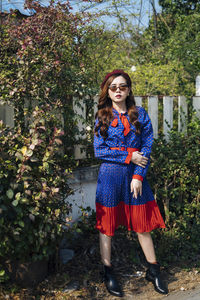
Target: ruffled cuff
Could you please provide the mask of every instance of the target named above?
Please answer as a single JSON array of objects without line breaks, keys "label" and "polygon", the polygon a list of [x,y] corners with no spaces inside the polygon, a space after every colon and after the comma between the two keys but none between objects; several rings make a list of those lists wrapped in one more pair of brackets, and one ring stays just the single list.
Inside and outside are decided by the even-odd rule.
[{"label": "ruffled cuff", "polygon": [[143,181],[143,177],[140,175],[134,175],[133,174],[132,179],[136,179],[142,181]]}]

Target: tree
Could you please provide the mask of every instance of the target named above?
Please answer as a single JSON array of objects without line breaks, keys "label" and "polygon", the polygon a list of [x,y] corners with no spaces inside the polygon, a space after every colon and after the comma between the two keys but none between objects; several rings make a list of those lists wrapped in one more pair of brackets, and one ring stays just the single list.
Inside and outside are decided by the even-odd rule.
[{"label": "tree", "polygon": [[163,13],[175,15],[189,15],[191,14],[200,12],[200,4],[198,0],[187,1],[183,0],[159,0],[159,3],[162,8],[163,12]]},{"label": "tree", "polygon": [[0,102],[12,105],[15,111],[15,128],[7,128],[0,122],[0,222],[0,281],[6,280],[4,261],[30,261],[48,259],[57,249],[66,224],[66,214],[71,210],[65,199],[70,193],[67,183],[66,175],[69,171],[73,157],[72,152],[75,140],[76,123],[72,100],[75,95],[88,92],[82,85],[87,75],[82,66],[82,59],[80,42],[80,28],[84,25],[85,19],[79,15],[70,14],[70,8],[67,4],[54,6],[53,4],[46,8],[30,4],[38,13],[28,18],[18,19],[14,11],[9,15],[2,26],[0,57],[0,65],[1,69],[0,76]]}]

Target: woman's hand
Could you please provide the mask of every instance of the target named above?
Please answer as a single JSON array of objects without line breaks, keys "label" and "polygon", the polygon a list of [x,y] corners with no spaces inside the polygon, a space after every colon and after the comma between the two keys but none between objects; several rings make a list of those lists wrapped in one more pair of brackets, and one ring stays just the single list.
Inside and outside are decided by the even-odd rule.
[{"label": "woman's hand", "polygon": [[131,161],[135,164],[144,168],[146,167],[144,166],[146,166],[148,162],[148,158],[144,156],[143,157],[143,152],[136,151],[132,153],[132,156]]},{"label": "woman's hand", "polygon": [[132,179],[131,184],[131,192],[133,192],[133,197],[136,198],[137,198],[138,194],[141,196],[142,194],[142,181],[141,181],[137,179]]}]

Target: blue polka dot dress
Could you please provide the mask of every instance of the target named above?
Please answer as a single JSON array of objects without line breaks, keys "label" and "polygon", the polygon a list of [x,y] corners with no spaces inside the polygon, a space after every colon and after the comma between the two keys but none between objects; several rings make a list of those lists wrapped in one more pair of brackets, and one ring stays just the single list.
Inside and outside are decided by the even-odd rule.
[{"label": "blue polka dot dress", "polygon": [[[138,114],[138,120],[141,125],[141,135],[135,135],[135,127],[129,121],[128,113],[120,114],[113,108],[114,118],[108,129],[108,136],[105,141],[100,134],[100,129],[98,132],[98,136],[94,135],[94,148],[95,156],[102,160],[97,183],[96,198],[96,228],[102,233],[113,237],[116,228],[121,225],[125,226],[128,230],[132,230],[136,232],[149,232],[156,228],[165,228],[165,225],[154,197],[151,189],[146,179],[146,174],[148,169],[149,163],[143,168],[132,163],[131,159],[133,151],[140,151],[144,153],[143,155],[149,158],[153,142],[153,134],[152,125],[149,117],[144,108],[137,106]],[[132,178],[134,178],[142,181],[142,196],[134,197],[130,190],[130,185]],[[99,123],[97,119],[96,125]]]}]

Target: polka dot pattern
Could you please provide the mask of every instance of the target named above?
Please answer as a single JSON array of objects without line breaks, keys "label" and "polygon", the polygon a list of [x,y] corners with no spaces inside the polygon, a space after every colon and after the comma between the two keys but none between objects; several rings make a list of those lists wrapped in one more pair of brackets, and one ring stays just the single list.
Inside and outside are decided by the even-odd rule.
[{"label": "polka dot pattern", "polygon": [[[163,220],[161,216],[157,205],[155,202],[153,194],[145,177],[148,169],[149,162],[145,168],[135,165],[131,162],[127,163],[126,159],[129,154],[126,148],[138,148],[149,159],[153,142],[153,134],[152,125],[149,117],[143,107],[137,107],[139,115],[138,119],[141,125],[141,135],[135,135],[135,128],[130,122],[130,131],[125,137],[124,132],[124,127],[117,111],[113,109],[114,118],[119,120],[114,123],[115,127],[110,124],[108,131],[108,138],[105,140],[101,137],[100,132],[98,138],[95,134],[94,141],[94,146],[95,156],[103,161],[99,171],[96,194],[97,222],[97,228],[102,232],[109,235],[113,235],[116,228],[120,225],[125,225],[128,229],[135,228],[139,232],[150,231],[154,228],[165,227]],[[142,189],[142,196],[139,196],[135,199],[130,191],[130,183],[134,175],[138,175],[143,178]],[[115,147],[122,147],[126,150],[110,150]],[[129,117],[126,112],[124,115],[129,121]],[[138,216],[137,212],[140,212]]]},{"label": "polka dot pattern", "polygon": [[[114,119],[116,118],[118,119],[117,126],[109,126],[108,133],[108,137],[105,141],[100,134],[100,130],[99,128],[98,137],[94,134],[94,148],[95,156],[100,159],[106,161],[120,163],[126,163],[126,159],[130,153],[125,149],[130,148],[136,148],[140,149],[144,156],[150,158],[150,155],[153,142],[153,131],[151,122],[149,117],[144,108],[140,107],[137,107],[139,116],[138,115],[138,119],[141,125],[141,134],[136,136],[135,131],[135,127],[130,122],[130,132],[124,137],[124,127],[121,120],[118,112],[113,109]],[[136,165],[134,166],[134,170],[132,175],[139,175],[145,178],[148,168],[149,162],[145,168],[140,167]],[[110,150],[115,147],[120,148],[124,146],[125,150]],[[123,115],[129,120],[127,112]],[[96,120],[96,124],[99,122]]]}]

